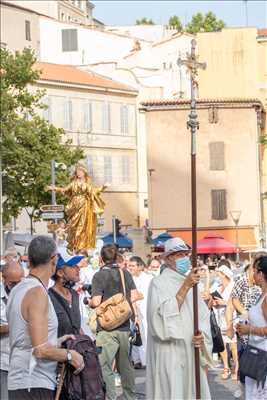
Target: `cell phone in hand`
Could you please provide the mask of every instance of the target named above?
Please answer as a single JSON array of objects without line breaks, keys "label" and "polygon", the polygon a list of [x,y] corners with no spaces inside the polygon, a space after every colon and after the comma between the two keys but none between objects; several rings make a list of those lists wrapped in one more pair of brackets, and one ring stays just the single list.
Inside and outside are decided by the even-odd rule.
[{"label": "cell phone in hand", "polygon": [[222,299],[222,297],[220,293],[216,290],[216,292],[215,290],[212,294],[211,292],[211,295],[213,299],[218,298]]}]

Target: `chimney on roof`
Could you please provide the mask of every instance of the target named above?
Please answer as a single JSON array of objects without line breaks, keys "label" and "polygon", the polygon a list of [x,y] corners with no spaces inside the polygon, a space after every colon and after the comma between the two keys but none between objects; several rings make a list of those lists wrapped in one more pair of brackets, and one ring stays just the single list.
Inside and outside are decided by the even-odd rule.
[{"label": "chimney on roof", "polygon": [[131,51],[131,52],[135,52],[141,50],[141,45],[139,40],[135,39],[134,41],[134,45],[132,50]]}]

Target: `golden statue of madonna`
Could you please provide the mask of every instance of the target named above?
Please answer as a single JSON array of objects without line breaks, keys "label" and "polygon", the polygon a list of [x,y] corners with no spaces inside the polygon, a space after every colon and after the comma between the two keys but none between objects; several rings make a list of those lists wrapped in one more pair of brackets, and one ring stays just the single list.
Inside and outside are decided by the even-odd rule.
[{"label": "golden statue of madonna", "polygon": [[66,228],[68,247],[71,251],[75,251],[83,249],[91,249],[95,248],[96,242],[97,216],[100,215],[104,212],[105,203],[101,198],[101,194],[108,186],[97,187],[93,185],[91,177],[89,176],[86,168],[81,164],[77,164],[75,171],[70,184],[65,187],[48,186],[48,190],[54,190],[63,194],[68,197],[69,201],[66,207],[67,223]]}]

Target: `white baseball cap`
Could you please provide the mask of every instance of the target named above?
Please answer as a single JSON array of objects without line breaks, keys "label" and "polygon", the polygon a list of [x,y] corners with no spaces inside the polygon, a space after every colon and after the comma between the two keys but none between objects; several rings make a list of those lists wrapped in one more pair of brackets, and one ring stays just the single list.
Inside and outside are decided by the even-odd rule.
[{"label": "white baseball cap", "polygon": [[164,248],[165,246],[165,251],[163,255],[165,257],[173,253],[178,252],[187,252],[191,250],[191,249],[181,238],[177,237],[176,238],[172,238],[167,240],[165,243]]},{"label": "white baseball cap", "polygon": [[227,266],[226,265],[222,265],[218,268],[217,272],[218,271],[224,274],[227,278],[232,279],[233,277],[233,273],[231,269]]}]

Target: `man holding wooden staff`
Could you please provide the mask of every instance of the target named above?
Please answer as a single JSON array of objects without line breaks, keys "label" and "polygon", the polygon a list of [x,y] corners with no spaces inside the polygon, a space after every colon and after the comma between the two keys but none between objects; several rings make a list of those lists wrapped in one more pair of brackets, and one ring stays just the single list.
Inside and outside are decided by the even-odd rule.
[{"label": "man holding wooden staff", "polygon": [[196,399],[194,357],[194,349],[199,347],[200,355],[200,365],[201,399],[210,400],[210,395],[206,371],[206,367],[212,364],[211,352],[212,348],[212,341],[210,331],[210,311],[199,295],[198,299],[199,323],[200,333],[194,336],[192,288],[200,281],[200,276],[197,270],[190,270],[190,260],[188,256],[189,249],[181,238],[173,238],[166,241],[164,257],[166,266],[161,275],[153,279],[149,288],[147,309],[148,327],[147,370],[147,399],[175,400],[180,399],[189,400]]}]

